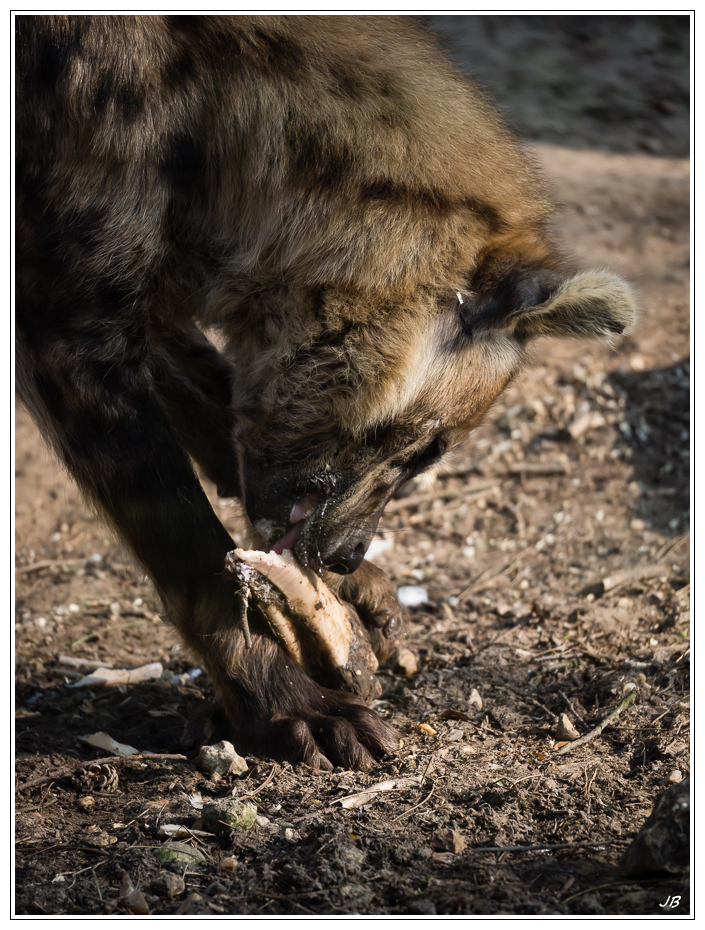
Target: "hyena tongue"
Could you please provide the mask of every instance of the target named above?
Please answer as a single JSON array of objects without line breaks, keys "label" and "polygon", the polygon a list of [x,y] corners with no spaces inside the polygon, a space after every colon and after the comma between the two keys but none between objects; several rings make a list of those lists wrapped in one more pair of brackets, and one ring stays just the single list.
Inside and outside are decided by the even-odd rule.
[{"label": "hyena tongue", "polygon": [[272,551],[280,555],[285,549],[291,549],[303,531],[305,521],[311,516],[319,502],[322,495],[316,492],[294,503],[288,518],[289,528],[283,537],[272,544],[268,551]]},{"label": "hyena tongue", "polygon": [[290,527],[290,528],[282,538],[276,541],[269,547],[264,550],[266,552],[274,552],[280,556],[285,549],[292,549],[295,543],[303,531],[303,522],[299,522]]},{"label": "hyena tongue", "polygon": [[322,496],[320,492],[316,492],[311,494],[299,501],[295,502],[291,510],[288,520],[289,524],[296,524],[305,521],[313,512],[317,506]]}]

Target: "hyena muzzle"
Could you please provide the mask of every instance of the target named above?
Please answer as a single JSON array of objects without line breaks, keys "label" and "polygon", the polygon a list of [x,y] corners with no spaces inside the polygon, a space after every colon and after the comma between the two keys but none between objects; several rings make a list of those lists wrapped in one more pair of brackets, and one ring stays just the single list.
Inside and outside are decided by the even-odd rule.
[{"label": "hyena muzzle", "polygon": [[[149,574],[182,638],[202,659],[224,701],[238,749],[323,766],[364,767],[397,744],[394,731],[356,697],[315,683],[282,652],[256,610],[251,617],[252,644],[246,649],[234,616],[233,587],[222,578],[224,555],[234,547],[195,476],[192,459],[223,495],[240,496],[262,545],[278,552],[287,548],[306,566],[337,573],[339,594],[356,605],[381,656],[388,652],[404,617],[387,580],[363,557],[385,504],[403,481],[434,464],[472,429],[521,365],[529,340],[540,335],[610,336],[634,319],[629,287],[606,271],[568,275],[546,232],[551,206],[529,160],[475,87],[455,71],[410,20],[380,17],[21,16],[16,19],[16,291],[17,371],[20,396],[70,472]],[[202,333],[219,330],[222,353]]]}]

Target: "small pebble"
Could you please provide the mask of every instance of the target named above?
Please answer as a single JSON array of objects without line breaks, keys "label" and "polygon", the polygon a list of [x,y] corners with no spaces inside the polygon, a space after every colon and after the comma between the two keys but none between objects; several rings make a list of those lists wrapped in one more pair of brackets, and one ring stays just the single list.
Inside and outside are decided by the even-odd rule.
[{"label": "small pebble", "polygon": [[414,653],[406,647],[402,647],[397,652],[394,662],[394,669],[395,673],[410,676],[416,674],[418,670],[418,662]]},{"label": "small pebble", "polygon": [[467,844],[465,839],[459,832],[449,828],[445,828],[435,832],[432,839],[432,845],[434,849],[453,853],[457,854],[463,851]]},{"label": "small pebble", "polygon": [[567,715],[564,713],[560,715],[555,732],[556,739],[560,741],[571,741],[579,738],[580,734],[579,733]]},{"label": "small pebble", "polygon": [[218,869],[221,871],[234,871],[237,866],[237,862],[234,858],[230,857],[224,857],[218,864]]},{"label": "small pebble", "polygon": [[228,741],[223,741],[210,746],[202,746],[195,761],[196,766],[203,771],[221,776],[232,774],[242,774],[247,771],[247,764],[244,759],[237,754],[232,744]]},{"label": "small pebble", "polygon": [[186,914],[195,914],[200,913],[202,903],[204,900],[203,896],[195,892],[194,892],[182,903],[176,911],[175,914],[179,915]]},{"label": "small pebble", "polygon": [[171,872],[165,871],[155,877],[150,884],[149,888],[152,892],[160,897],[172,897],[181,894],[185,891],[185,884],[183,878]]},{"label": "small pebble", "polygon": [[205,803],[202,810],[203,827],[209,832],[217,834],[229,829],[239,829],[248,830],[256,823],[257,811],[253,804],[241,802],[233,799],[219,799]]},{"label": "small pebble", "polygon": [[124,905],[129,912],[136,915],[148,915],[150,910],[145,898],[141,891],[135,891],[125,898],[123,902]]},{"label": "small pebble", "polygon": [[397,595],[399,602],[406,607],[415,607],[420,606],[428,602],[428,592],[425,587],[413,586],[402,586],[398,588]]}]

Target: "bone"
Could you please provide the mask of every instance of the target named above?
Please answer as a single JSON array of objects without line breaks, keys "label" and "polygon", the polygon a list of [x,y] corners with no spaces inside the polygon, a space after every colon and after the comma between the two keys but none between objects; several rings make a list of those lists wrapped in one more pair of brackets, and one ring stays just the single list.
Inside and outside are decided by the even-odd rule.
[{"label": "bone", "polygon": [[226,557],[225,573],[252,592],[276,639],[295,661],[314,676],[317,668],[321,668],[340,685],[368,697],[379,693],[380,687],[373,674],[379,666],[365,630],[352,608],[343,604],[319,577],[296,562],[288,550],[282,556],[272,552],[236,549]]}]

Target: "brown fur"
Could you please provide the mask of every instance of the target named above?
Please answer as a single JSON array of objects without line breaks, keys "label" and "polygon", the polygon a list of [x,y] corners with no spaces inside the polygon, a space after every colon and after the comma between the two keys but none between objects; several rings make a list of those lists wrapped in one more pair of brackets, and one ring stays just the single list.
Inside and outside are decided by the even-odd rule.
[{"label": "brown fur", "polygon": [[[234,622],[232,589],[218,577],[231,542],[195,479],[186,451],[226,495],[239,495],[264,543],[290,538],[301,562],[345,573],[359,566],[384,505],[401,482],[437,461],[472,429],[523,362],[527,340],[537,335],[605,335],[620,331],[634,319],[628,286],[605,271],[568,278],[545,230],[551,208],[534,168],[478,90],[455,71],[408,19],[382,17],[58,17],[17,18],[17,230],[18,382],[21,395],[68,468],[150,573],[173,621],[206,664],[225,702],[239,747],[312,762],[363,766],[395,744],[389,727],[350,696],[322,689],[289,663],[254,616],[254,649],[245,650]],[[361,608],[380,654],[387,652],[403,618],[388,583],[364,562],[356,580],[339,581],[340,590]],[[218,329],[226,345],[221,356],[196,326]],[[288,519],[299,503],[314,511],[301,527]]]}]

